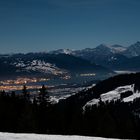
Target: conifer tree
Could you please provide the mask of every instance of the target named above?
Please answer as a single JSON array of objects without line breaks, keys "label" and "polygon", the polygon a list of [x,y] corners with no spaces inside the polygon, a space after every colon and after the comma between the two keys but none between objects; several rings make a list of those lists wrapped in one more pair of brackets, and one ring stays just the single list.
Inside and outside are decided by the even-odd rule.
[{"label": "conifer tree", "polygon": [[42,85],[41,90],[40,88],[39,99],[39,103],[44,105],[48,105],[48,100],[49,98],[47,90],[45,86],[46,85]]},{"label": "conifer tree", "polygon": [[22,91],[23,96],[25,99],[29,101],[29,93],[28,93],[26,85],[24,85]]}]

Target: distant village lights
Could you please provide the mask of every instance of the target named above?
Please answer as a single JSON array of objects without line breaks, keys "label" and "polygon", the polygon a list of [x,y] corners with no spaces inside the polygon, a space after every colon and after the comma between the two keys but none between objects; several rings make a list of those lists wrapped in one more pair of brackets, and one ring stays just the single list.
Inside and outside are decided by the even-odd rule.
[{"label": "distant village lights", "polygon": [[87,73],[83,74],[81,74],[79,75],[83,77],[90,76],[95,76],[97,74],[93,73]]}]

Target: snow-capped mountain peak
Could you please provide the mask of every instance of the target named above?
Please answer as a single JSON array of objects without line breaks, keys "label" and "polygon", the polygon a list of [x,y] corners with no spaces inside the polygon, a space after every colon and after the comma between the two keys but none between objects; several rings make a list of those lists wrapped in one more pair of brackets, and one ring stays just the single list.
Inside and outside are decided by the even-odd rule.
[{"label": "snow-capped mountain peak", "polygon": [[53,54],[69,54],[67,55],[73,54],[73,51],[69,49],[59,49],[57,50],[51,51],[48,53]]},{"label": "snow-capped mountain peak", "polygon": [[114,53],[121,53],[127,49],[127,48],[120,45],[116,45],[118,44],[110,46],[111,51]]},{"label": "snow-capped mountain peak", "polygon": [[140,54],[140,42],[139,41],[134,44],[128,47],[126,51],[125,50],[124,55],[126,55],[128,57],[132,57],[139,56]]}]

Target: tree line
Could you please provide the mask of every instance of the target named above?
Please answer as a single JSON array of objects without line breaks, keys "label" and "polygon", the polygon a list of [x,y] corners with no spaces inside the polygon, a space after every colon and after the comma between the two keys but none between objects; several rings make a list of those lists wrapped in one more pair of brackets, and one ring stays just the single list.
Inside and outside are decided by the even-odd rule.
[{"label": "tree line", "polygon": [[[46,87],[44,85],[39,89],[39,93],[34,96],[29,92],[26,86],[23,86],[23,90],[18,95],[14,92],[10,92],[0,91],[0,132],[32,133],[53,134],[78,135],[99,136],[103,137],[126,138],[140,138],[140,132],[139,134],[140,126],[140,98],[136,99],[132,102],[128,103],[125,103],[120,100],[105,103],[101,101],[98,105],[99,106],[95,105],[88,107],[87,106],[83,112],[83,107],[87,101],[96,97],[99,89],[103,90],[107,90],[108,87],[111,88],[110,86],[106,86],[106,89],[102,88],[103,84],[99,83],[94,89],[80,92],[66,99],[61,99],[57,104],[52,104]],[[136,77],[135,86],[135,90],[140,89],[139,81]],[[111,85],[112,83],[112,79],[107,82]],[[131,93],[125,93],[129,95]],[[92,93],[94,90],[95,94]]]}]

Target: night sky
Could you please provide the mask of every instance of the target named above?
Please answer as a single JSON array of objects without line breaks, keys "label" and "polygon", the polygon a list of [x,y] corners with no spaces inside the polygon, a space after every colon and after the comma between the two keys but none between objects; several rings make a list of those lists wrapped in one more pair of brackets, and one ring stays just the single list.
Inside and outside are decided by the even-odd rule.
[{"label": "night sky", "polygon": [[140,41],[140,0],[0,0],[0,53],[33,52],[37,52],[53,50],[63,48],[76,49],[80,49],[89,47],[91,48],[103,43],[111,45],[116,44],[127,46],[136,42],[136,41]]}]

